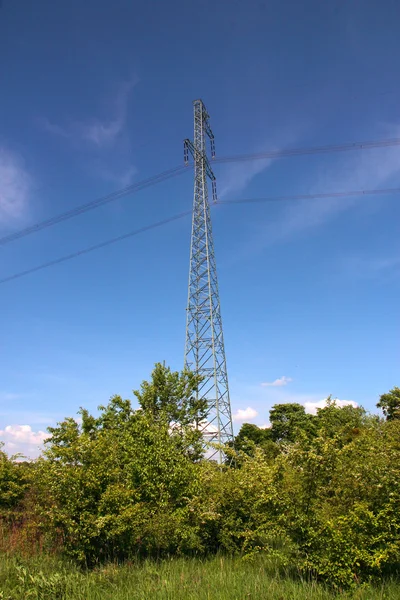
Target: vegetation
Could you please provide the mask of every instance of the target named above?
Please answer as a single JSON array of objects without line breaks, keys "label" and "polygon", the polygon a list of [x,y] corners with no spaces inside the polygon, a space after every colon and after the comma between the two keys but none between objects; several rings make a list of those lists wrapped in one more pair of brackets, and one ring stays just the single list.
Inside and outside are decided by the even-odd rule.
[{"label": "vegetation", "polygon": [[118,565],[111,563],[83,572],[73,564],[53,557],[43,557],[21,561],[14,558],[0,559],[0,598],[4,600],[153,600],[290,600],[349,600],[355,597],[359,600],[398,600],[400,587],[393,581],[359,587],[355,596],[353,590],[337,591],[310,579],[302,578],[290,569],[283,569],[272,559],[267,559],[263,556],[250,561],[240,558],[217,555],[208,559],[182,558],[166,559],[162,561],[147,560],[140,563]]},{"label": "vegetation", "polygon": [[157,363],[149,382],[144,382],[136,395],[140,408],[134,411],[129,400],[116,396],[94,416],[82,408],[79,421],[69,418],[50,429],[45,451],[35,463],[20,463],[0,450],[0,590],[0,598],[148,598],[335,598],[339,593],[358,598],[399,598],[400,585],[396,583],[400,558],[400,448],[399,387],[381,396],[379,404],[386,418],[366,414],[365,409],[348,406],[340,409],[330,397],[326,407],[311,416],[298,404],[275,405],[270,414],[271,428],[263,429],[245,423],[231,447],[226,449],[227,465],[219,466],[203,459],[202,438],[194,425],[204,420],[205,405],[194,398],[199,381],[191,372],[174,373]]},{"label": "vegetation", "polygon": [[400,419],[400,387],[395,387],[387,393],[380,396],[380,399],[377,405],[377,407],[381,408],[385,416],[389,420]]}]

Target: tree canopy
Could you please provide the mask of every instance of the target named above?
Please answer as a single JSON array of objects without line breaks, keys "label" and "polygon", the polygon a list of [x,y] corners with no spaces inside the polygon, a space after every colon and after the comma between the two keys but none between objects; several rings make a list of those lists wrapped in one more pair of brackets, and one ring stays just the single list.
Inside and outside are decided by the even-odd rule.
[{"label": "tree canopy", "polygon": [[203,441],[195,424],[204,420],[206,406],[195,398],[199,379],[189,372],[175,372],[157,363],[150,378],[134,393],[138,407],[116,394],[94,414],[81,407],[78,419],[68,417],[50,429],[43,455],[28,468],[0,450],[0,519],[14,527],[22,528],[25,537],[43,536],[44,547],[55,548],[82,564],[94,565],[101,561],[131,559],[138,556],[207,555],[217,552],[239,553],[250,558],[255,554],[267,553],[283,565],[292,565],[297,572],[315,575],[341,588],[396,572],[399,568],[400,534],[400,420],[397,416],[398,387],[382,395],[380,402],[387,419],[370,415],[361,407],[346,406],[340,409],[332,398],[314,415],[307,414],[302,405],[291,403],[272,406],[269,428],[244,423],[227,453],[235,459],[222,466],[204,459]]},{"label": "tree canopy", "polygon": [[400,387],[393,387],[390,391],[386,393],[381,395],[377,407],[382,409],[385,416],[388,420],[400,419]]}]

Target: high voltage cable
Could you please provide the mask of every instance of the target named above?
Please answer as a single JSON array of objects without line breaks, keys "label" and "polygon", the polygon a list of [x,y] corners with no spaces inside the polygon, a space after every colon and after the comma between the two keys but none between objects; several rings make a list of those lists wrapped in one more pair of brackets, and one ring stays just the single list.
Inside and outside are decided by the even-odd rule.
[{"label": "high voltage cable", "polygon": [[184,172],[186,166],[178,166],[146,179],[84,204],[60,214],[27,227],[21,230],[12,233],[0,238],[0,245],[5,245],[16,240],[59,223],[72,218],[116,200],[131,193],[136,192],[176,176]]},{"label": "high voltage cable", "polygon": [[[127,233],[64,256],[44,263],[36,267],[30,268],[7,277],[0,279],[0,284],[6,283],[43,269],[53,266],[118,242],[156,228],[163,226],[192,214],[192,209],[170,217]],[[341,197],[346,197],[393,194],[400,193],[400,188],[385,188],[387,189],[348,191],[350,192],[337,192],[316,194],[284,196],[218,201],[215,205],[224,204],[222,205],[245,203],[287,201],[298,200],[323,199]]]},{"label": "high voltage cable", "polygon": [[377,148],[381,148],[395,146],[400,146],[400,138],[388,139],[363,142],[356,142],[338,145],[331,145],[316,147],[288,149],[284,150],[269,151],[251,154],[240,155],[220,157],[213,159],[213,162],[222,163],[231,162],[256,160],[266,158],[275,158],[315,154],[319,154],[348,151],[353,150],[361,150]]},{"label": "high voltage cable", "polygon": [[[82,214],[116,200],[133,192],[137,192],[150,186],[159,183],[183,173],[187,167],[183,166],[178,166],[164,172],[116,191],[112,193],[79,206],[75,208],[12,233],[0,238],[0,245],[5,245],[16,240]],[[400,146],[400,138],[395,138],[364,142],[357,142],[339,145],[331,145],[316,147],[302,148],[271,151],[261,153],[222,157],[213,159],[213,162],[221,163],[256,160],[266,158],[276,158],[346,151],[388,147],[393,146]]]},{"label": "high voltage cable", "polygon": [[61,263],[102,248],[116,243],[125,239],[138,235],[142,233],[162,226],[187,216],[193,212],[190,210],[175,215],[152,224],[140,228],[119,236],[110,239],[104,242],[99,243],[86,248],[53,260],[49,261],[38,266],[17,273],[2,279],[0,279],[0,284],[2,284],[22,277],[32,273]]},{"label": "high voltage cable", "polygon": [[217,204],[231,204],[254,203],[301,200],[322,199],[349,197],[355,197],[375,195],[383,195],[400,193],[400,188],[388,188],[384,189],[362,190],[357,190],[345,192],[338,192],[294,195],[257,198],[248,198],[233,200],[218,200]]}]

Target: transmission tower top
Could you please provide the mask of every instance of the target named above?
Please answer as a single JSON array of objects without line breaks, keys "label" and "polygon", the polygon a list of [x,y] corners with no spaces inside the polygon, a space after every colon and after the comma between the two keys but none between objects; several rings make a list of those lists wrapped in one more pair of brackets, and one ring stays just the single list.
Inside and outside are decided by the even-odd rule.
[{"label": "transmission tower top", "polygon": [[[216,179],[207,157],[205,139],[205,133],[210,141],[211,158],[215,158],[215,143],[214,136],[209,123],[209,115],[202,100],[201,99],[193,101],[194,109],[194,140],[193,142],[188,139],[184,139],[184,158],[185,164],[188,164],[189,156],[189,151],[193,157],[196,171],[196,161],[202,164],[202,168],[212,183],[212,193],[213,203],[217,203]],[[207,200],[208,198],[208,190],[207,192]],[[205,185],[207,186],[206,180]]]},{"label": "transmission tower top", "polygon": [[233,440],[233,432],[221,313],[208,192],[208,180],[211,181],[213,203],[217,202],[216,179],[206,153],[206,135],[209,140],[212,159],[215,155],[214,136],[209,123],[209,115],[201,99],[194,101],[194,141],[184,140],[184,160],[187,165],[190,151],[194,161],[194,192],[188,298],[186,331],[185,366],[203,377],[196,397],[207,400],[207,412],[205,420],[200,426],[206,441],[220,445],[219,449],[209,449],[209,456],[221,463],[223,459],[223,445]]}]

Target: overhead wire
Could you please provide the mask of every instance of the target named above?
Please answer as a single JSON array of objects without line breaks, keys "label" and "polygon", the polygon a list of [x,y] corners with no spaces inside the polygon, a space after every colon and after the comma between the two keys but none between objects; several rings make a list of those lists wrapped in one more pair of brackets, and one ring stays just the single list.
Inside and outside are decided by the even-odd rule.
[{"label": "overhead wire", "polygon": [[111,245],[126,239],[165,225],[185,217],[192,213],[192,210],[188,210],[151,224],[121,235],[83,249],[56,259],[48,261],[38,266],[24,270],[7,277],[0,279],[0,284],[2,284],[22,277],[27,275],[70,260],[80,256]]},{"label": "overhead wire", "polygon": [[0,239],[0,245],[4,245],[67,220],[105,205],[130,194],[138,192],[148,187],[165,181],[181,174],[186,170],[186,166],[178,166],[128,186],[109,194],[76,207],[53,217],[44,220],[20,230],[11,233],[1,238]]},{"label": "overhead wire", "polygon": [[396,194],[400,193],[400,188],[382,188],[384,189],[361,190],[357,190],[341,192],[317,193],[313,194],[302,194],[282,196],[277,196],[254,198],[247,198],[227,200],[218,200],[216,204],[235,204],[256,203],[303,200],[322,199],[350,197],[355,197],[379,195],[383,195]]},{"label": "overhead wire", "polygon": [[[76,207],[60,214],[4,236],[0,240],[0,247],[42,230],[90,211],[123,197],[179,175],[186,171],[188,166],[177,166],[173,168],[99,198]],[[278,150],[249,154],[217,157],[211,161],[215,163],[223,163],[255,160],[269,158],[281,158],[295,156],[368,149],[395,146],[400,146],[400,138],[392,138],[372,141],[347,143],[347,144]]]},{"label": "overhead wire", "polygon": [[345,143],[347,144],[329,145],[321,146],[317,147],[299,148],[269,151],[249,154],[238,155],[217,157],[212,160],[213,163],[223,163],[241,161],[248,161],[269,158],[276,158],[315,154],[322,154],[336,152],[342,152],[354,150],[362,150],[395,146],[400,146],[400,138],[385,139],[372,141]]},{"label": "overhead wire", "polygon": [[[38,266],[27,269],[1,279],[0,278],[0,285],[47,268],[70,260],[135,236],[150,230],[158,228],[183,218],[192,214],[193,210],[188,210],[151,224],[80,250],[56,259],[48,261]],[[359,190],[355,190],[347,192],[337,192],[313,194],[307,194],[258,198],[252,198],[232,200],[221,200],[211,206],[245,203],[273,202],[284,201],[322,199],[348,197],[355,197],[380,195],[400,193],[400,188],[387,188],[385,189]]]}]

